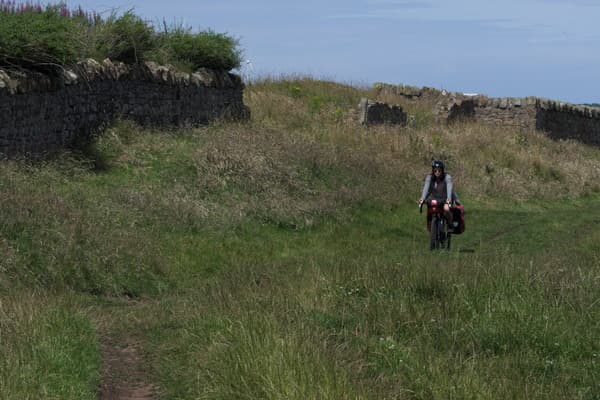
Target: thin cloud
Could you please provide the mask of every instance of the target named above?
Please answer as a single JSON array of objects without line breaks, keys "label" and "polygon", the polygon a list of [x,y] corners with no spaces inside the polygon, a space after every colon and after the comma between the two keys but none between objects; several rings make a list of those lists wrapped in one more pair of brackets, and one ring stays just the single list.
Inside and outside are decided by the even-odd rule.
[{"label": "thin cloud", "polygon": [[600,5],[597,0],[538,0],[539,3],[547,3],[563,5],[583,6],[586,7],[596,7],[596,8],[600,7]]},{"label": "thin cloud", "polygon": [[333,14],[325,16],[324,19],[360,19],[387,18],[389,13],[396,14],[400,11],[430,9],[434,7],[433,3],[426,1],[414,1],[392,0],[367,0],[364,7],[364,11],[358,13],[354,12]]},{"label": "thin cloud", "polygon": [[405,8],[417,9],[430,8],[434,7],[433,3],[426,1],[413,1],[391,0],[368,0],[367,3],[369,5],[388,5],[396,7]]},{"label": "thin cloud", "polygon": [[464,31],[481,29],[485,33],[499,32],[518,36],[525,40],[533,43],[561,41],[582,42],[595,38],[598,33],[596,13],[591,11],[600,7],[600,0],[506,0],[500,3],[482,3],[478,0],[432,1],[398,0],[365,0],[361,11],[355,9],[329,15],[324,18],[332,20],[376,20],[390,20],[433,26],[437,23],[441,26],[459,26]]}]

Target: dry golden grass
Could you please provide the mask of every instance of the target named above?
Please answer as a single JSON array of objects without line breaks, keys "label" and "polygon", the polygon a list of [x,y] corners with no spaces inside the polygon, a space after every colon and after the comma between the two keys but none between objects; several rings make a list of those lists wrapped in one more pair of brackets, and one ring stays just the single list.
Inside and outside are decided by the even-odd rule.
[{"label": "dry golden grass", "polygon": [[[518,201],[529,199],[552,200],[575,197],[600,191],[600,183],[596,178],[596,171],[600,170],[600,157],[597,150],[574,141],[555,141],[536,131],[525,132],[511,128],[497,127],[475,122],[447,126],[436,124],[430,103],[410,100],[394,95],[378,95],[370,90],[352,89],[340,85],[336,90],[328,83],[303,79],[298,81],[280,83],[279,90],[272,89],[276,82],[253,85],[248,89],[245,100],[253,111],[253,126],[256,130],[272,126],[286,133],[274,135],[282,141],[304,137],[326,144],[325,151],[335,150],[337,159],[345,157],[363,168],[363,173],[380,188],[376,192],[381,193],[382,185],[402,184],[414,189],[428,171],[431,158],[439,158],[446,161],[448,172],[453,174],[458,192],[481,198],[498,196]],[[386,126],[363,127],[358,124],[356,106],[361,98],[370,96],[403,106],[412,115],[416,116],[417,126],[413,128]],[[311,102],[314,97],[326,99],[337,98],[311,109]],[[347,107],[340,113],[340,105]],[[416,189],[413,198],[419,196]],[[280,94],[287,89],[288,95]]]}]

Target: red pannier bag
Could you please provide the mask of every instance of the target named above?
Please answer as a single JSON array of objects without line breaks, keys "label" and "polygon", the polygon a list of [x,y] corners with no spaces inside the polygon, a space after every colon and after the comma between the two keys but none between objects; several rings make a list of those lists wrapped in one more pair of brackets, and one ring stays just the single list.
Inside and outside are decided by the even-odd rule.
[{"label": "red pannier bag", "polygon": [[464,206],[460,205],[455,205],[452,209],[453,222],[458,222],[458,226],[454,227],[453,232],[453,234],[461,234],[463,233],[465,229]]}]

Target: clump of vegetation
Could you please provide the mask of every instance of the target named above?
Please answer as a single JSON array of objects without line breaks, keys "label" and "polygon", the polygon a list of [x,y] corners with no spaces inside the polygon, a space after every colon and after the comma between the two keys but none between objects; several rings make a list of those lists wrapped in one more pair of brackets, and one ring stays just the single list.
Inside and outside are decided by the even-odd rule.
[{"label": "clump of vegetation", "polygon": [[119,17],[113,13],[109,18],[98,25],[98,39],[96,42],[96,47],[99,53],[105,55],[112,60],[121,61],[127,63],[139,63],[144,59],[146,54],[154,48],[156,39],[154,30],[149,24],[131,11],[128,11]]},{"label": "clump of vegetation", "polygon": [[79,9],[74,12],[69,11],[64,4],[50,5],[43,7],[29,3],[18,5],[14,2],[1,0],[0,5],[0,66],[11,66],[26,67],[46,70],[55,65],[62,65],[75,62],[82,56],[85,47],[81,39],[81,32],[96,21],[97,17],[93,14],[87,14]]},{"label": "clump of vegetation", "polygon": [[171,60],[176,60],[183,65],[184,68],[191,70],[196,70],[202,67],[219,70],[230,70],[240,66],[241,58],[241,51],[238,46],[239,44],[238,40],[224,34],[208,30],[195,33],[189,28],[180,25],[176,25],[170,28],[166,27],[164,31],[158,35],[158,51],[166,61]]},{"label": "clump of vegetation", "polygon": [[137,63],[153,58],[160,62],[182,66],[190,70],[196,70],[202,67],[223,70],[230,70],[240,66],[241,51],[237,40],[225,34],[208,30],[195,33],[189,28],[178,26],[159,32],[149,23],[130,10],[121,15],[114,13],[105,19],[93,12],[87,12],[80,8],[70,10],[65,3],[50,4],[44,7],[30,2],[18,4],[14,1],[0,0],[0,68],[22,68],[46,71],[53,70],[85,58],[93,58],[100,60],[106,58],[127,63]]}]

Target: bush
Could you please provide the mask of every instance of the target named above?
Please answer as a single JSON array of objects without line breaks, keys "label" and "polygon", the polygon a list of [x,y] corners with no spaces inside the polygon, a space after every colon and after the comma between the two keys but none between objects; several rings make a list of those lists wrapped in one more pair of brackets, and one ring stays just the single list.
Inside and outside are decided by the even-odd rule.
[{"label": "bush", "polygon": [[110,58],[111,60],[120,61],[127,63],[138,63],[144,60],[144,55],[155,47],[155,34],[153,28],[139,17],[135,15],[131,10],[117,18],[114,13],[105,21],[100,24],[97,39],[97,49],[102,56]]},{"label": "bush", "polygon": [[239,41],[222,33],[217,33],[211,30],[204,31],[197,33],[192,33],[190,28],[185,28],[181,26],[177,26],[171,29],[165,29],[164,33],[160,34],[160,46],[163,52],[171,62],[183,64],[192,70],[196,70],[202,67],[219,70],[230,70],[239,67],[241,62],[241,52],[238,47]]},{"label": "bush", "polygon": [[238,47],[238,41],[232,37],[209,30],[193,34],[190,29],[178,25],[157,34],[152,25],[138,17],[130,10],[119,16],[114,13],[104,21],[96,13],[86,13],[80,8],[70,12],[65,3],[42,7],[28,2],[17,5],[14,1],[0,0],[0,67],[4,68],[17,67],[40,70],[51,70],[57,67],[74,63],[86,57],[101,59],[107,58],[127,63],[138,63],[150,58],[163,63],[171,63],[190,70],[196,70],[202,67],[220,70],[230,70],[240,66],[241,52]]},{"label": "bush", "polygon": [[60,6],[48,6],[44,11],[39,8],[27,8],[17,12],[9,9],[0,9],[0,66],[13,66],[45,70],[51,69],[56,65],[62,65],[75,62],[81,56],[83,44],[79,39],[82,27],[77,18],[67,18],[62,15]]}]

